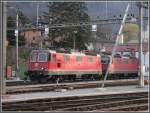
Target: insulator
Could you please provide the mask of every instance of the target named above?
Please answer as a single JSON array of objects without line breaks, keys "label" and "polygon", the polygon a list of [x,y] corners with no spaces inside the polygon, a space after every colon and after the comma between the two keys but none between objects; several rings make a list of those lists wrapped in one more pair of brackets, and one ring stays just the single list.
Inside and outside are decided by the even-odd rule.
[{"label": "insulator", "polygon": [[120,16],[121,18],[121,13]]}]

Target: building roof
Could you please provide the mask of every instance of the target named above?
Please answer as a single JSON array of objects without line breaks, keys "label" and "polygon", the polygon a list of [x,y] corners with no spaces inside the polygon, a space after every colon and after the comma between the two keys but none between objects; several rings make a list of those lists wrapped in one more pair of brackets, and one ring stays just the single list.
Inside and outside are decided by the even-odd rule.
[{"label": "building roof", "polygon": [[20,31],[26,31],[35,30],[40,31],[44,31],[45,29],[41,27],[42,28],[38,27],[38,28],[34,26],[31,27],[21,28]]}]

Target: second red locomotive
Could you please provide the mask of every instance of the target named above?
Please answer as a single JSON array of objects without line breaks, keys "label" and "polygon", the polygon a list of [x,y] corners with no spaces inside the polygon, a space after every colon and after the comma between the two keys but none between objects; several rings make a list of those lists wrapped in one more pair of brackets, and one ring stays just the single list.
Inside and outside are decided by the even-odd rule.
[{"label": "second red locomotive", "polygon": [[134,78],[138,76],[138,74],[139,62],[137,58],[133,56],[122,55],[122,57],[120,54],[116,54],[112,59],[112,60],[111,64],[110,61],[111,56],[109,55],[102,55],[102,66],[103,74],[104,76],[107,70],[108,70],[109,79],[114,79],[129,78]]}]

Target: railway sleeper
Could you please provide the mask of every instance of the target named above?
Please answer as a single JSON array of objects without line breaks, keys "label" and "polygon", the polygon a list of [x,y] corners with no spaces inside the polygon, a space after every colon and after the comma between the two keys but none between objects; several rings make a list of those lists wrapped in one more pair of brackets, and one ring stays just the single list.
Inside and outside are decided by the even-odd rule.
[{"label": "railway sleeper", "polygon": [[70,97],[60,98],[62,97],[58,98],[51,98],[43,99],[31,100],[20,102],[15,102],[16,103],[14,104],[14,102],[10,102],[6,102],[2,104],[2,105],[6,106],[4,105],[10,105],[12,104],[17,105],[21,105],[23,103],[27,103],[29,104],[39,102],[37,101],[44,102],[50,102],[54,103],[61,102],[66,102],[66,100],[71,101],[78,101],[78,99],[82,100],[86,100],[95,99],[93,98],[98,99],[104,99],[119,98],[132,98],[130,97],[137,98],[148,97],[148,92],[140,92],[138,93],[121,94],[116,94],[112,95],[112,97],[109,96],[111,95],[103,95],[99,96],[101,95],[87,96],[80,96],[82,97],[78,96],[80,97],[76,96]]},{"label": "railway sleeper", "polygon": [[128,105],[130,104],[131,105],[134,103],[138,102],[139,103],[143,103],[143,104],[148,102],[148,98],[144,98],[140,99],[128,100],[121,100],[123,101],[118,100],[120,101],[110,102],[111,101],[107,102],[109,101],[103,103],[92,105],[87,105],[83,106],[85,105],[81,106],[68,108],[61,109],[57,109],[57,111],[91,111],[97,109],[101,109],[99,110],[106,108],[119,106]]},{"label": "railway sleeper", "polygon": [[[102,99],[88,100],[88,99],[83,102],[81,101],[83,100],[79,100],[74,102],[72,101],[73,104],[65,102],[59,102],[61,103],[56,102],[50,103],[51,102],[46,102],[34,103],[30,104],[22,103],[21,105],[17,105],[13,104],[14,105],[9,105],[9,107],[7,107],[8,105],[7,106],[3,106],[3,109],[6,110],[10,110],[15,108],[17,110],[18,107],[18,112],[20,110],[24,111],[22,110],[27,110],[27,111],[35,109],[33,110],[45,110],[43,109],[47,110],[45,109],[51,110],[55,110],[68,107],[72,107],[77,106],[75,107],[79,106],[88,105],[98,104],[102,104],[106,102],[108,102],[115,101],[117,98],[108,98],[106,99]],[[117,99],[123,100],[128,98],[125,98],[121,97],[123,98],[119,98]],[[135,99],[137,98],[136,96]]]},{"label": "railway sleeper", "polygon": [[141,103],[143,104],[139,103],[137,104],[127,105],[114,107],[103,109],[100,110],[103,111],[138,111],[141,110],[139,111],[144,110],[148,110],[148,103],[143,103],[145,104]]},{"label": "railway sleeper", "polygon": [[[93,99],[102,101],[105,100],[112,99],[116,100],[114,99],[120,99],[118,98],[122,99],[139,98],[148,97],[148,93],[146,92],[142,92],[144,93],[136,93],[138,95],[135,95],[135,93],[125,94],[127,95],[125,97],[124,94],[118,94],[112,95],[112,97],[109,96],[111,95],[103,95],[99,96],[99,95],[92,96],[76,97],[77,96],[73,97],[57,98],[53,98],[47,99],[49,98],[45,99],[31,100],[20,102],[8,102],[1,104],[4,106],[21,106],[22,103],[27,105],[31,104],[30,105],[34,104],[34,105],[36,104],[47,103],[45,104],[49,103],[58,104],[56,105],[61,104],[62,104],[70,102],[74,102],[87,101],[93,100]],[[42,103],[37,103],[40,102]]]},{"label": "railway sleeper", "polygon": [[[56,112],[58,109],[58,111],[61,110],[65,111],[66,109],[67,111],[70,110],[72,108],[74,108],[76,107],[73,107],[75,105],[78,110],[79,109],[85,111],[83,110],[87,109],[87,108],[84,108],[84,106],[88,107],[89,110],[90,109],[91,111],[90,106],[93,106],[92,109],[96,108],[97,109],[96,105],[97,106],[98,105],[102,107],[102,108],[113,107],[111,104],[115,105],[116,107],[116,103],[119,107],[121,105],[122,107],[122,104],[119,103],[122,102],[122,101],[127,103],[127,104],[131,104],[134,102],[130,103],[128,102],[131,101],[136,101],[140,99],[135,99],[133,100],[128,100],[127,102],[122,100],[123,101],[108,100],[105,101],[107,102],[103,101],[101,103],[101,100],[99,104],[99,102],[95,102],[95,101],[89,105],[90,104],[86,102],[84,105],[83,103],[81,104],[73,104],[70,106],[66,105],[67,107],[71,107],[71,108],[70,108],[56,109],[55,106],[56,108],[57,104],[44,103],[46,104],[41,103],[41,105],[28,105],[28,108],[27,106],[25,107],[26,104],[22,104],[22,106],[16,106],[9,108],[2,108],[5,110],[7,109],[9,111],[13,111],[13,109],[17,110],[18,111],[30,111],[30,110],[32,111],[33,109],[37,111],[50,110],[54,110],[54,108]],[[141,103],[145,102],[143,99]],[[110,101],[116,101],[114,102],[110,103],[112,102]],[[94,106],[92,105],[95,104]]]},{"label": "railway sleeper", "polygon": [[[12,102],[8,103],[3,103],[3,109],[6,110],[14,108],[18,108],[19,111],[22,107],[23,104],[23,108],[26,109],[30,109],[30,107],[31,105],[33,109],[33,105],[36,109],[37,106],[37,109],[40,105],[41,110],[44,106],[43,106],[45,102],[45,107],[47,104],[49,105],[48,108],[51,107],[52,109],[56,109],[54,105],[63,104],[67,103],[65,101],[69,99],[69,100],[71,101],[70,102],[72,101],[72,104],[77,99],[80,97],[76,98],[78,97],[69,97],[65,98],[62,99],[60,98],[52,99],[45,99],[33,100],[21,102],[12,103],[14,102],[10,103]],[[137,93],[135,97],[135,93],[127,94],[126,93],[126,98],[130,99],[129,98],[129,97],[132,98],[130,97],[137,98],[142,98],[143,96],[148,98],[148,96],[147,92],[142,93],[144,92],[140,93]],[[102,95],[104,96],[100,96],[102,97],[100,98],[104,100],[104,98],[110,99],[112,98],[107,98],[110,96],[108,95]],[[116,99],[114,97],[114,100],[116,100],[119,98],[118,96],[123,96],[124,94],[120,95],[115,95],[116,97]],[[85,98],[89,98],[87,97],[82,97],[86,99],[83,100],[90,100]],[[97,98],[98,100],[99,95],[97,95],[95,99]],[[93,97],[88,97],[92,100]],[[100,100],[100,101],[101,102],[103,100]],[[71,99],[72,99],[74,100],[70,100]],[[82,98],[81,96],[80,98]],[[81,99],[80,101],[82,101]]]},{"label": "railway sleeper", "polygon": [[[125,100],[126,99],[131,100],[131,98],[124,97],[120,98],[119,97],[117,98],[106,98],[102,99],[96,98],[98,99],[94,99],[88,100],[90,99],[85,100],[71,101],[70,102],[68,101],[64,103],[64,101],[61,105],[61,103],[54,103],[58,106],[54,106],[54,109],[58,110],[56,109],[58,109],[70,107],[79,106],[88,105],[97,104],[101,104],[105,102],[106,102],[110,101],[108,102],[114,101],[118,100],[116,99]],[[136,99],[139,97],[133,97],[132,98]]]}]

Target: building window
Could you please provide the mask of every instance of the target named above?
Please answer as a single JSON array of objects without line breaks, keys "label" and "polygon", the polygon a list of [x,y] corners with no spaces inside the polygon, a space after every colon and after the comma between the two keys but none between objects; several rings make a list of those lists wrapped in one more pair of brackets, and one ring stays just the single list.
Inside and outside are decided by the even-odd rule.
[{"label": "building window", "polygon": [[77,56],[76,59],[78,61],[82,61],[82,57],[81,56]]}]

